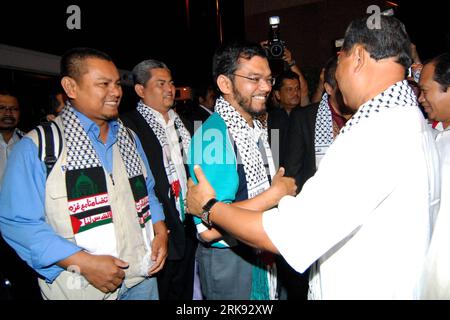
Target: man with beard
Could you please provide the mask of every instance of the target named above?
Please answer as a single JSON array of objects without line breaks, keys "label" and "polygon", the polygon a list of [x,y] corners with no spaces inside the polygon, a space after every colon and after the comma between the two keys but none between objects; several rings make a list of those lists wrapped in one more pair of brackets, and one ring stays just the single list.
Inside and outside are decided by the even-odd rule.
[{"label": "man with beard", "polygon": [[[283,177],[284,169],[275,175],[275,169],[267,139],[267,132],[255,118],[265,111],[265,104],[274,82],[264,50],[259,45],[251,43],[236,43],[219,48],[213,57],[213,76],[221,93],[215,104],[215,111],[197,131],[193,137],[190,149],[189,166],[192,175],[194,164],[201,164],[206,174],[218,192],[217,199],[239,207],[267,209],[275,206],[282,195],[294,192],[295,187],[293,179]],[[223,230],[210,225],[207,216],[207,209],[202,220],[195,218],[200,241],[197,251],[201,286],[205,298],[211,300],[224,299],[265,300],[278,298],[278,289],[274,256],[266,252],[255,250],[239,242]],[[263,200],[255,207],[250,199],[254,197]]]},{"label": "man with beard", "polygon": [[24,133],[20,131],[17,127],[20,117],[20,109],[18,100],[15,94],[6,89],[0,89],[0,164],[0,190],[5,169],[8,157],[15,143],[16,143],[23,137]]},{"label": "man with beard", "polygon": [[66,105],[52,126],[54,147],[61,150],[52,170],[47,172],[44,150],[37,147],[49,142],[40,125],[17,144],[10,156],[0,197],[0,230],[5,239],[28,264],[40,274],[39,283],[43,297],[47,299],[124,299],[158,299],[157,280],[151,276],[163,267],[167,246],[167,230],[165,226],[163,210],[153,191],[154,180],[140,142],[137,137],[118,120],[118,109],[122,94],[119,72],[109,56],[102,52],[89,48],[73,48],[61,58],[61,83],[69,99]]}]

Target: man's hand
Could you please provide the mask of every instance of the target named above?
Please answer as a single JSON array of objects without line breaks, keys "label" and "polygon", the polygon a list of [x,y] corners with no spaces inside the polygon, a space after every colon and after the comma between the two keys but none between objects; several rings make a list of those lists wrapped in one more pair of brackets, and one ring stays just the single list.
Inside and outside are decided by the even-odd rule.
[{"label": "man's hand", "polygon": [[292,58],[292,54],[290,50],[286,47],[284,49],[283,56],[284,57],[282,57],[285,62],[289,65],[291,65],[292,62],[294,62]]},{"label": "man's hand", "polygon": [[268,42],[268,40],[264,40],[260,42],[261,47],[265,49],[269,48],[268,47],[269,40]]},{"label": "man's hand", "polygon": [[153,275],[160,271],[164,266],[166,259],[168,255],[168,233],[167,228],[164,221],[160,221],[153,225],[155,232],[155,236],[152,242],[152,251],[151,260],[153,261],[153,265],[151,267],[148,272],[149,276]]},{"label": "man's hand", "polygon": [[114,292],[122,283],[125,277],[125,273],[123,269],[127,268],[129,266],[127,262],[111,256],[103,255],[92,255],[83,251],[79,251],[71,256],[59,262],[58,265],[66,269],[71,266],[76,266],[79,268],[80,272],[87,280],[93,286],[105,293]]},{"label": "man's hand", "polygon": [[198,182],[196,186],[192,180],[193,179],[189,179],[188,184],[188,191],[186,195],[187,201],[187,212],[195,215],[200,216],[203,210],[203,206],[207,203],[208,200],[215,197],[215,192],[205,176],[199,165],[194,165],[194,172]]},{"label": "man's hand", "polygon": [[56,116],[53,114],[48,114],[47,116],[46,114],[46,119],[47,121],[51,121],[55,120]]},{"label": "man's hand", "polygon": [[276,199],[276,203],[278,203],[281,198],[286,195],[290,195],[295,196],[296,194],[297,187],[294,178],[284,176],[285,170],[283,167],[280,167],[277,173],[273,178],[271,188],[274,193],[274,195]]}]

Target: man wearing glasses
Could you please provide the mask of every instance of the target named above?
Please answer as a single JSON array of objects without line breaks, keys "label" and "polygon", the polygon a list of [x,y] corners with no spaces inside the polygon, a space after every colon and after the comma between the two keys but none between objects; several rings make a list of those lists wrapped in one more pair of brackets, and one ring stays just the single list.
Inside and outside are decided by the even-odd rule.
[{"label": "man wearing glasses", "polygon": [[[239,207],[254,208],[270,208],[276,205],[282,194],[295,193],[295,184],[293,179],[283,177],[284,169],[275,175],[275,168],[267,138],[267,131],[256,118],[266,110],[266,102],[274,83],[264,49],[257,44],[247,43],[236,43],[217,50],[213,59],[213,77],[221,93],[215,104],[215,111],[196,132],[191,143],[189,155],[189,167],[192,177],[194,164],[200,164],[209,180],[217,191],[217,199]],[[204,297],[210,300],[227,299],[266,300],[279,298],[276,269],[273,255],[259,250],[255,250],[239,242],[227,233],[210,225],[208,217],[208,208],[214,203],[206,205],[202,219],[195,218],[200,241],[197,251],[201,286]]]},{"label": "man wearing glasses", "polygon": [[0,160],[0,190],[7,159],[12,149],[14,144],[20,140],[24,134],[17,127],[20,117],[20,111],[18,99],[15,94],[8,90],[4,89],[0,89]]}]

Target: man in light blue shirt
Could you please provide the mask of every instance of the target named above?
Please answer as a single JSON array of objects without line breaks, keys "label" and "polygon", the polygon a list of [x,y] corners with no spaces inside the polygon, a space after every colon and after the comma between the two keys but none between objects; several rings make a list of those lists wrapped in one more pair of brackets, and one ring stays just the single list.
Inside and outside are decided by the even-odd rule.
[{"label": "man in light blue shirt", "polygon": [[[18,143],[10,156],[0,197],[0,230],[5,239],[27,263],[46,280],[39,283],[45,299],[158,299],[155,277],[150,277],[163,268],[167,253],[167,233],[162,208],[154,193],[154,180],[140,142],[136,136],[129,133],[117,119],[121,95],[120,76],[112,60],[104,53],[88,48],[74,48],[64,55],[61,63],[62,85],[69,97],[69,103],[55,122],[60,129],[64,140],[62,153],[48,177],[45,163],[39,158],[36,135],[28,135]],[[69,285],[71,273],[64,270],[73,271],[81,275],[81,290],[75,290]],[[94,187],[91,192],[78,188],[81,181],[91,181]],[[76,197],[72,194],[75,189],[81,192]],[[68,273],[69,277],[67,281],[60,280]],[[67,210],[60,210],[61,205],[66,206]],[[79,177],[72,181],[71,176]],[[55,197],[56,192],[63,196]]]}]

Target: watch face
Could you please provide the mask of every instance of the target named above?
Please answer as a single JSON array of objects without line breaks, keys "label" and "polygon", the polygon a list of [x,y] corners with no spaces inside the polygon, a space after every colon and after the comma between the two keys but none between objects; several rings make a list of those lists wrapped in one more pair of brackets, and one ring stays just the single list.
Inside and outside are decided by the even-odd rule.
[{"label": "watch face", "polygon": [[214,198],[212,198],[204,205],[203,210],[201,217],[201,218],[205,225],[206,225],[209,227],[213,226],[212,225],[211,221],[209,219],[210,211],[212,207],[218,200]]},{"label": "watch face", "polygon": [[210,225],[209,216],[209,211],[203,211],[202,214],[201,219],[205,225],[206,224],[209,228]]}]

